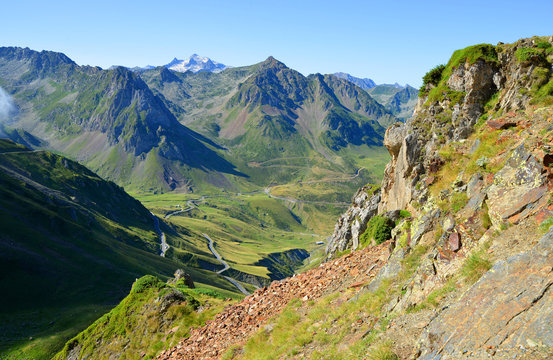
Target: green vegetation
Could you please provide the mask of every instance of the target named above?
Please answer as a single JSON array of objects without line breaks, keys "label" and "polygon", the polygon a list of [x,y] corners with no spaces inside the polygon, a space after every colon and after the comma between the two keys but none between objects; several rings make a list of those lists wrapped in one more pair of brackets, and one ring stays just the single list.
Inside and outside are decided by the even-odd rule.
[{"label": "green vegetation", "polygon": [[553,217],[549,217],[543,221],[539,226],[539,230],[543,233],[546,233],[553,225]]},{"label": "green vegetation", "polygon": [[534,62],[538,63],[543,61],[545,59],[544,56],[544,52],[542,49],[527,47],[520,47],[515,51],[515,55],[519,61],[524,62]]},{"label": "green vegetation", "polygon": [[384,216],[378,216],[378,215],[371,218],[368,223],[365,232],[361,235],[359,240],[361,245],[367,246],[373,242],[377,245],[391,238],[391,231],[395,225],[392,220]]},{"label": "green vegetation", "polygon": [[237,291],[234,287],[211,272],[195,268],[184,261],[163,258],[159,256],[159,238],[155,232],[152,216],[142,205],[113,183],[103,180],[82,166],[61,156],[43,151],[21,151],[20,147],[7,140],[1,140],[0,167],[0,237],[3,244],[18,244],[18,246],[5,247],[0,253],[0,271],[11,275],[0,280],[0,288],[9,289],[0,299],[0,357],[19,360],[24,354],[35,359],[48,359],[63,346],[65,342],[115,305],[128,291],[134,279],[145,274],[155,274],[165,279],[178,268],[184,268],[194,279],[231,292]]},{"label": "green vegetation", "polygon": [[445,68],[445,65],[441,64],[442,65],[438,65],[432,69],[423,76],[423,84],[420,89],[419,92],[421,93],[425,93],[427,85],[431,85],[436,86],[440,83],[442,76],[442,74]]},{"label": "green vegetation", "polygon": [[484,250],[474,251],[469,257],[468,256],[461,269],[461,273],[465,280],[470,283],[474,283],[485,273],[491,268],[492,264]]},{"label": "green vegetation", "polygon": [[428,98],[427,103],[435,102],[444,99],[448,99],[452,105],[461,102],[465,95],[464,92],[454,91],[447,86],[447,82],[454,70],[465,63],[472,64],[479,60],[491,63],[498,64],[497,51],[493,45],[487,44],[481,44],[468,47],[454,52],[446,66],[439,65],[426,74],[423,80],[423,87],[419,93],[426,95],[424,91],[426,84],[430,84],[435,85],[428,94]]},{"label": "green vegetation", "polygon": [[[175,345],[181,339],[187,336],[191,328],[201,326],[209,319],[222,310],[225,305],[225,301],[220,299],[222,295],[215,292],[215,296],[208,296],[204,294],[214,291],[206,289],[192,289],[167,284],[155,277],[150,275],[139,278],[135,283],[129,295],[122,300],[117,306],[96,321],[88,328],[66,343],[63,349],[53,359],[66,359],[69,353],[78,354],[79,358],[86,358],[92,356],[96,359],[109,359],[114,353],[125,359],[152,359],[162,350]],[[199,313],[195,311],[201,304],[205,309]]]}]

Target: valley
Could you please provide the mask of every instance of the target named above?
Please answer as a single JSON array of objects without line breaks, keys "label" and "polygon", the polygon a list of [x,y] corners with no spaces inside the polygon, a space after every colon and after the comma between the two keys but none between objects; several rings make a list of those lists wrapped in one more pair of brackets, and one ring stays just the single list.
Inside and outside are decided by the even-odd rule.
[{"label": "valley", "polygon": [[264,2],[102,1],[78,3],[27,1],[3,2],[0,50],[0,360],[553,360],[553,37],[551,33],[552,1],[408,2],[318,1]]},{"label": "valley", "polygon": [[[209,71],[187,72],[173,71],[170,66],[129,69],[118,67],[107,69],[78,65],[64,54],[47,51],[0,47],[0,86],[8,91],[14,110],[9,121],[1,125],[8,138],[25,145],[20,151],[75,160],[85,165],[106,181],[139,201],[140,215],[118,216],[113,207],[122,205],[93,198],[83,208],[93,204],[116,230],[94,250],[101,254],[103,246],[116,246],[122,257],[103,262],[106,271],[123,273],[118,281],[100,286],[97,282],[77,285],[76,278],[93,276],[74,270],[71,280],[61,277],[76,294],[56,301],[56,306],[35,304],[36,313],[26,311],[5,316],[3,332],[9,334],[22,322],[38,323],[8,339],[0,352],[11,359],[28,353],[39,359],[47,359],[66,341],[114,306],[129,291],[130,278],[148,274],[165,279],[179,267],[192,277],[200,289],[233,298],[250,293],[277,280],[293,275],[310,255],[309,267],[322,260],[324,246],[334,226],[334,219],[350,204],[352,192],[367,183],[378,183],[389,156],[382,143],[385,127],[395,121],[394,115],[352,83],[330,75],[303,75],[271,57],[255,65]],[[71,198],[70,207],[81,200],[82,183],[55,190],[64,180],[51,181],[48,176],[35,174],[35,165],[20,158],[2,169],[10,178],[21,179],[46,197]],[[40,244],[42,250],[59,265],[46,261],[44,271],[51,271],[65,262],[49,239]],[[2,224],[3,239],[14,254],[23,257],[26,250],[13,245],[17,236],[4,229],[8,222]],[[53,235],[70,249],[79,244],[78,231]],[[146,259],[124,246],[135,246],[144,235],[148,240]],[[38,281],[26,269],[15,281]],[[111,289],[103,296],[93,297],[104,285]],[[127,223],[127,219],[141,223],[140,232]],[[94,309],[75,317],[74,308]],[[5,146],[16,157],[15,143]],[[4,211],[10,212],[17,203],[9,202]],[[65,220],[76,221],[72,209]],[[78,250],[86,258],[91,250]],[[94,197],[102,195],[85,188]],[[92,239],[104,238],[93,232]],[[132,259],[132,270],[126,262]]]}]

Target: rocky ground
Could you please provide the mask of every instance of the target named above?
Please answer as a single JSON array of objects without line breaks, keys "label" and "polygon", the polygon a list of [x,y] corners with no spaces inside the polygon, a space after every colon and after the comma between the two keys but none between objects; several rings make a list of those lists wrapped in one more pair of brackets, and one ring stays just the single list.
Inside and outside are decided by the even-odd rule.
[{"label": "rocky ground", "polygon": [[385,243],[377,247],[365,248],[324,264],[317,268],[281,281],[274,281],[270,286],[260,289],[237,304],[230,305],[221,313],[203,327],[194,329],[189,337],[180,342],[178,346],[163,353],[157,358],[161,360],[178,359],[217,359],[229,346],[242,344],[257,331],[265,326],[271,318],[280,313],[292,299],[298,298],[305,302],[318,299],[333,292],[351,287],[358,289],[370,282],[375,276],[386,261],[389,255],[388,248],[389,244]]}]

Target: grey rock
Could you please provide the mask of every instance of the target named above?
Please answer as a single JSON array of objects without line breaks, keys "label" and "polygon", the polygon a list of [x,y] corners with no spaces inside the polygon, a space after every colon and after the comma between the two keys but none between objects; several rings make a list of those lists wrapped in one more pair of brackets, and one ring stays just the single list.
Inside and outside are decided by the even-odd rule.
[{"label": "grey rock", "polygon": [[508,219],[516,215],[520,219],[528,215],[539,201],[548,194],[548,189],[546,183],[547,179],[542,165],[525,149],[524,145],[520,145],[515,150],[505,165],[494,177],[494,181],[487,191],[489,212],[491,218],[494,225],[498,226]]},{"label": "grey rock", "polygon": [[424,234],[431,230],[434,226],[435,221],[438,219],[441,213],[440,209],[434,209],[425,213],[420,217],[414,221],[412,225],[413,233],[411,240],[410,247],[413,248],[417,244]]},{"label": "grey rock", "polygon": [[553,287],[553,273],[550,268],[553,261],[553,231],[549,231],[540,241],[536,247],[524,253],[513,256],[504,261],[499,261],[457,301],[434,318],[424,331],[419,341],[421,352],[420,359],[457,359],[465,348],[475,352],[493,348],[499,352],[515,348],[536,346],[548,348],[553,347]]},{"label": "grey rock", "polygon": [[477,138],[471,147],[470,152],[471,155],[475,153],[478,149],[480,145],[481,142],[480,139]]},{"label": "grey rock", "polygon": [[173,303],[177,302],[181,302],[186,300],[186,298],[183,293],[182,293],[176,289],[173,288],[166,294],[162,296],[159,300],[158,308],[161,313],[165,312]]},{"label": "grey rock", "polygon": [[478,173],[475,173],[468,182],[466,191],[467,193],[467,197],[470,198],[472,197],[481,190],[484,185],[483,178],[482,174]]},{"label": "grey rock", "polygon": [[333,258],[336,252],[341,252],[347,249],[357,249],[359,245],[359,238],[366,229],[369,220],[378,213],[378,207],[381,199],[379,189],[373,194],[369,196],[368,188],[364,187],[357,192],[353,199],[353,205],[343,214],[340,217],[335,225],[334,231],[326,247],[325,251],[327,259]]}]

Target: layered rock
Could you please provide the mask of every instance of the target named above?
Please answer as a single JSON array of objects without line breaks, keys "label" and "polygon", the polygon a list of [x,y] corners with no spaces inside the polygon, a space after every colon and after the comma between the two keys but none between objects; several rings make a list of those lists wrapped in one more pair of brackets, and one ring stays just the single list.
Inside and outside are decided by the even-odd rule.
[{"label": "layered rock", "polygon": [[455,303],[430,322],[423,334],[420,345],[422,352],[419,359],[457,359],[467,357],[487,357],[488,353],[500,355],[508,352],[512,359],[517,353],[524,358],[525,347],[553,347],[553,291],[550,287],[553,283],[553,230],[542,238],[537,246],[529,251],[498,262],[466,293]]}]

